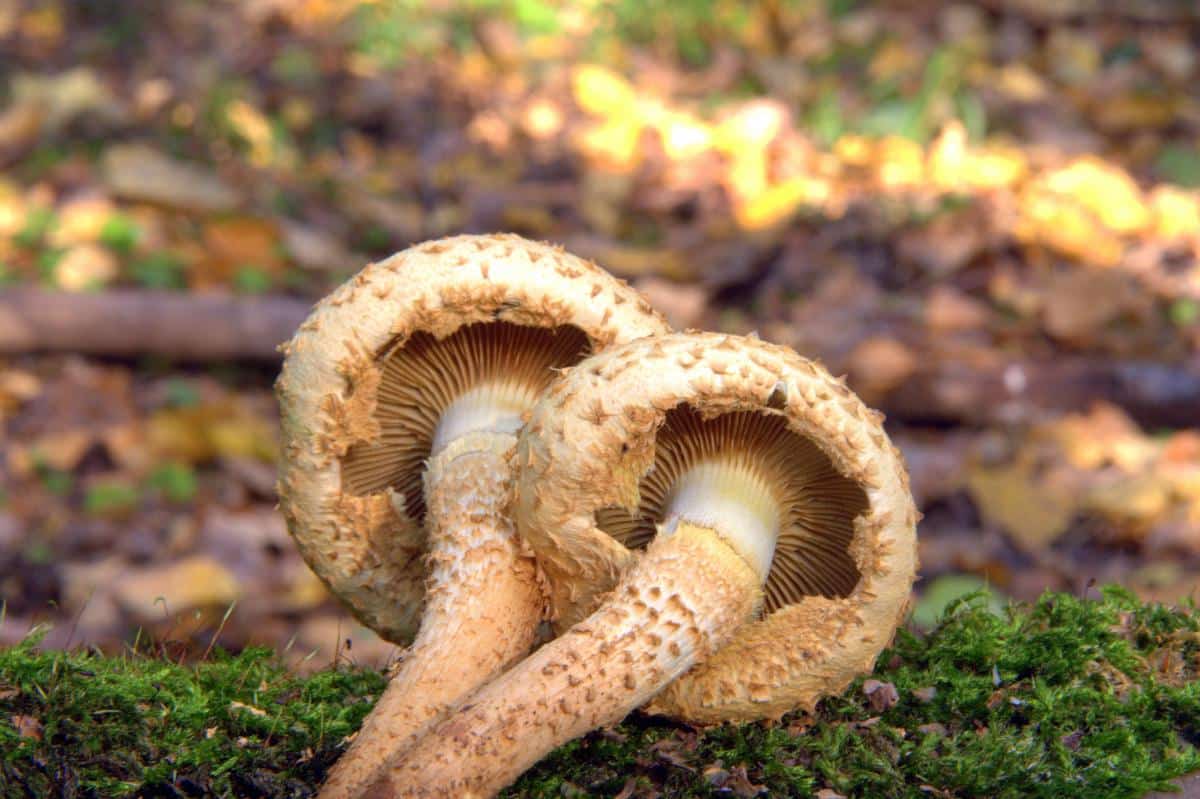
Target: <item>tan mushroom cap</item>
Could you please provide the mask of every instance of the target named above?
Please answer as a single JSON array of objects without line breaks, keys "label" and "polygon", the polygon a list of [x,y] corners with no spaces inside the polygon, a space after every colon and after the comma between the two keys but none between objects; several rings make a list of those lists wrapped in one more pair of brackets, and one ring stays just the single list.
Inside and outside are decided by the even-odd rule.
[{"label": "tan mushroom cap", "polygon": [[[869,409],[837,378],[786,348],[735,336],[690,333],[661,336],[612,348],[564,374],[535,407],[517,448],[522,471],[516,494],[520,531],[536,553],[551,585],[551,603],[556,625],[563,629],[589,614],[637,555],[610,533],[635,543],[646,537],[619,516],[639,517],[656,504],[656,473],[667,466],[656,439],[685,427],[746,412],[780,419],[787,432],[816,446],[840,481],[857,489],[837,488],[853,511],[847,521],[853,531],[836,544],[805,548],[774,558],[796,562],[832,554],[831,580],[801,579],[800,590],[773,590],[767,577],[765,614],[740,628],[727,645],[666,688],[647,709],[700,723],[777,717],[793,709],[811,707],[821,696],[841,690],[856,674],[868,670],[904,616],[916,568],[915,510],[902,460],[880,425],[883,416]],[[788,547],[785,522],[778,549]],[[837,483],[821,477],[822,486]]]},{"label": "tan mushroom cap", "polygon": [[[426,571],[419,479],[401,476],[372,454],[391,435],[384,407],[390,393],[405,390],[403,374],[388,376],[387,356],[407,347],[430,353],[438,342],[450,340],[459,351],[479,344],[468,326],[499,322],[509,341],[520,341],[522,328],[566,328],[564,352],[575,336],[591,350],[668,329],[665,323],[634,290],[595,265],[553,246],[512,235],[465,235],[423,243],[368,266],[320,302],[283,350],[286,356],[276,387],[281,409],[283,455],[279,475],[280,506],[303,556],[316,573],[362,622],[390,641],[407,643],[420,623]],[[425,455],[408,448],[406,458],[422,467]],[[453,371],[444,354],[430,368]]]}]

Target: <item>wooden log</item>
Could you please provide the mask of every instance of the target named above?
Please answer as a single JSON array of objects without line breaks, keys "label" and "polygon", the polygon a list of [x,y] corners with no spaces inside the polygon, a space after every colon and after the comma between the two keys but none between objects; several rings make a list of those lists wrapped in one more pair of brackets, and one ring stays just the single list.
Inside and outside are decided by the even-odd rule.
[{"label": "wooden log", "polygon": [[67,352],[116,356],[159,355],[190,361],[244,360],[273,361],[280,359],[275,347],[290,338],[312,307],[308,301],[287,297],[241,297],[224,294],[192,294],[118,289],[101,293],[71,293],[29,289],[7,289],[0,293],[0,353]]}]

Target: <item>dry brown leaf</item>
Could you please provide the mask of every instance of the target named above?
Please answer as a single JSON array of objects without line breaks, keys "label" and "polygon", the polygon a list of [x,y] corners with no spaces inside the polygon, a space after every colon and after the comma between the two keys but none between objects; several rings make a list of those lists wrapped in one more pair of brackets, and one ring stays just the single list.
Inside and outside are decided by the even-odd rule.
[{"label": "dry brown leaf", "polygon": [[1040,428],[1038,433],[1055,441],[1069,462],[1080,469],[1093,470],[1111,462],[1128,472],[1140,472],[1155,456],[1157,448],[1151,440],[1143,434],[1138,425],[1120,408],[1109,403],[1097,402],[1088,412],[1069,414]]},{"label": "dry brown leaf", "polygon": [[900,385],[915,372],[919,364],[918,356],[902,342],[890,337],[874,336],[859,343],[850,354],[847,363],[851,385],[869,402],[882,397]]},{"label": "dry brown leaf", "polygon": [[1093,486],[1083,500],[1083,509],[1107,518],[1125,532],[1140,538],[1152,524],[1165,514],[1171,503],[1170,486],[1155,474],[1139,474]]},{"label": "dry brown leaf", "polygon": [[10,722],[17,732],[19,738],[28,738],[36,740],[42,740],[43,723],[35,717],[23,714],[17,714],[10,717]]},{"label": "dry brown leaf", "polygon": [[205,225],[203,233],[204,251],[201,259],[189,273],[189,278],[195,287],[227,284],[236,271],[244,267],[252,267],[277,276],[282,272],[284,265],[280,252],[280,233],[271,221],[249,217],[234,217],[211,221]]},{"label": "dry brown leaf", "polygon": [[1143,318],[1152,311],[1152,301],[1128,275],[1117,272],[1092,272],[1087,270],[1071,269],[1054,273],[1046,283],[1043,313],[1043,322],[1048,333],[1063,341],[1079,344],[1088,344],[1101,335],[1107,326],[1124,317]]},{"label": "dry brown leaf", "polygon": [[987,305],[950,286],[938,285],[930,291],[924,310],[924,318],[927,326],[936,331],[960,331],[984,329],[987,325],[991,315]]}]

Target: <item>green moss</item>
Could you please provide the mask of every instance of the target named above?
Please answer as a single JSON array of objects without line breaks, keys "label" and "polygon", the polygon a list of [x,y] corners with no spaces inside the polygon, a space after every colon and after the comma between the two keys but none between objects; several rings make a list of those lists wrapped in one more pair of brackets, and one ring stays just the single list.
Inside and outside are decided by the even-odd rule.
[{"label": "green moss", "polygon": [[[979,596],[955,601],[926,638],[902,631],[872,678],[895,686],[895,704],[872,702],[859,680],[843,697],[827,699],[814,716],[791,715],[776,725],[724,726],[702,731],[637,714],[615,729],[595,732],[554,752],[505,793],[511,797],[612,796],[624,790],[670,797],[744,795],[808,796],[825,787],[852,796],[1136,797],[1200,766],[1200,613],[1139,603],[1127,592],[1108,588],[1100,601],[1050,594],[1034,605],[995,614]],[[35,638],[0,654],[0,782],[7,797],[43,796],[70,780],[79,796],[306,796],[317,785],[385,682],[371,671],[328,670],[303,680],[288,674],[266,650],[216,656],[189,668],[142,655],[106,658],[87,653],[41,652]]]}]

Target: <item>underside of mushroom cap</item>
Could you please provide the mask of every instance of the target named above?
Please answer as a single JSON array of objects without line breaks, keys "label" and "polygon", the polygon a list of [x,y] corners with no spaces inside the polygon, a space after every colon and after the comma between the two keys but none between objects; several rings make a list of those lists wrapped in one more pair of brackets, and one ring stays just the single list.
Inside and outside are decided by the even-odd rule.
[{"label": "underside of mushroom cap", "polygon": [[901,458],[880,426],[881,418],[821,367],[784,348],[751,339],[713,334],[673,334],[615,347],[576,366],[555,382],[533,411],[517,449],[522,471],[517,490],[518,523],[549,579],[555,624],[565,628],[589,613],[634,556],[628,548],[648,541],[666,503],[664,486],[676,479],[679,447],[672,444],[688,429],[714,429],[744,416],[757,418],[755,436],[767,441],[790,440],[797,450],[789,456],[814,466],[803,491],[814,513],[788,521],[785,502],[772,576],[780,566],[799,565],[783,586],[766,577],[764,616],[744,627],[713,657],[673,683],[649,708],[695,722],[771,717],[810,704],[869,668],[902,617],[916,569],[915,512]]},{"label": "underside of mushroom cap", "polygon": [[[631,287],[594,265],[552,246],[510,235],[457,236],[421,244],[368,266],[319,303],[288,344],[276,391],[280,402],[283,452],[279,478],[280,507],[307,563],[356,616],[386,639],[402,644],[412,637],[420,620],[425,574],[420,467],[436,443],[438,415],[457,400],[466,428],[440,431],[446,435],[470,430],[478,415],[473,404],[497,400],[515,414],[537,394],[520,377],[538,368],[558,368],[611,344],[666,331],[666,324]],[[482,357],[482,372],[465,368],[466,357]]]}]

